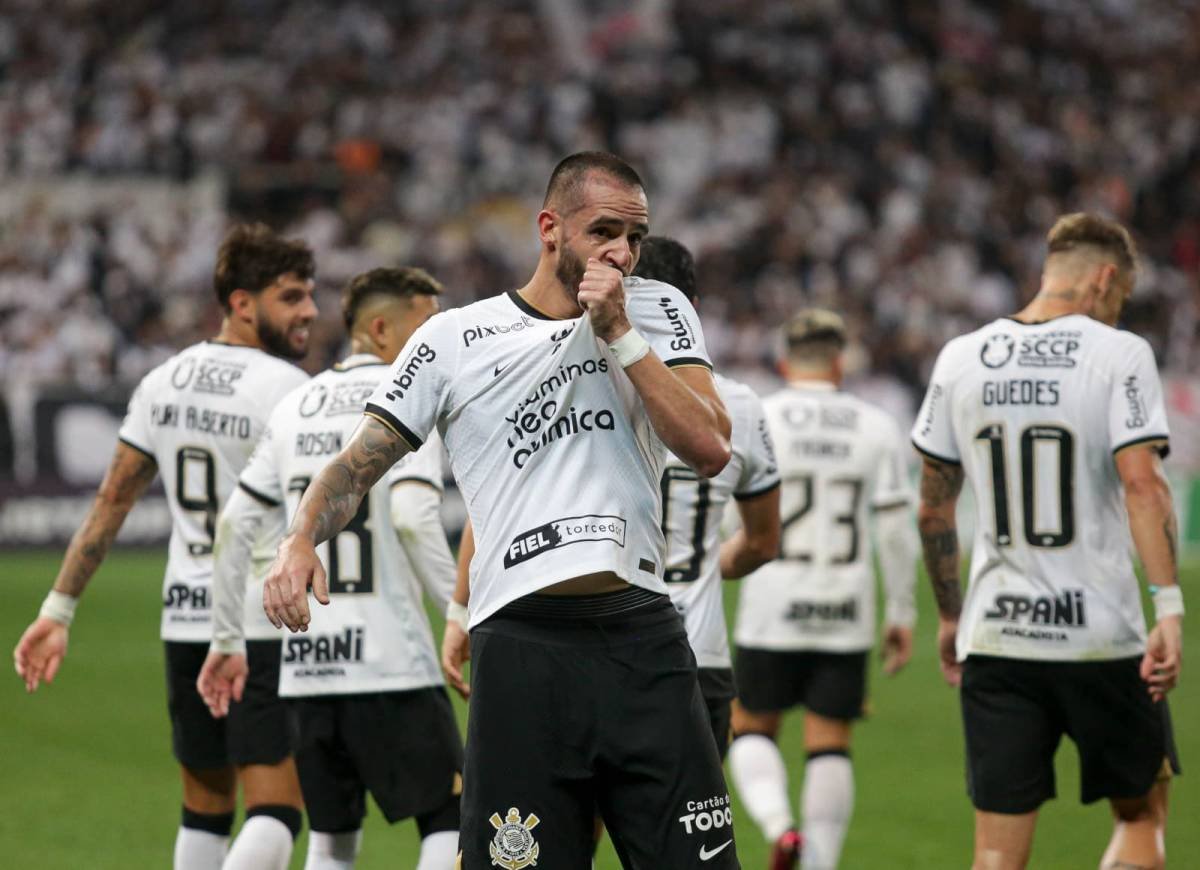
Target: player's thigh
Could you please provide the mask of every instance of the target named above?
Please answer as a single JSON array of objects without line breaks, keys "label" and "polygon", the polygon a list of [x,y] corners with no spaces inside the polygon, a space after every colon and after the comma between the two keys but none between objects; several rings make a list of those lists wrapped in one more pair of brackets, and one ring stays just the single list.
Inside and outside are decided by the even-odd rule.
[{"label": "player's thigh", "polygon": [[247,808],[262,806],[291,806],[299,809],[303,807],[301,786],[294,758],[289,755],[279,762],[270,765],[258,764],[244,765],[237,768],[238,777],[242,784],[244,801]]},{"label": "player's thigh", "polygon": [[601,705],[613,713],[606,718],[604,750],[597,774],[597,802],[615,848],[626,867],[717,868],[737,867],[730,801],[706,706],[695,675],[694,658],[684,635],[654,639],[628,651],[626,661],[616,660],[609,696]]},{"label": "player's thigh", "polygon": [[698,672],[698,680],[707,711],[710,725],[720,758],[724,761],[732,736],[732,711],[731,704],[734,684],[732,670],[728,668],[700,668]]},{"label": "player's thigh", "polygon": [[286,762],[295,749],[296,739],[295,715],[289,702],[280,697],[280,666],[282,650],[279,641],[251,641],[246,644],[247,661],[251,672],[240,700],[229,704],[227,735],[230,760],[240,768],[249,767],[261,768],[255,780],[265,781],[273,791],[288,783],[297,787],[293,765]]},{"label": "player's thigh", "polygon": [[975,822],[975,852],[972,870],[1021,870],[1028,864],[1037,818],[1037,811],[1018,814],[1008,814],[977,811]]},{"label": "player's thigh", "polygon": [[225,720],[213,717],[196,689],[196,681],[207,653],[207,643],[164,641],[167,704],[171,725],[173,754],[183,767],[193,770],[231,769],[227,745],[227,728]]},{"label": "player's thigh", "polygon": [[864,716],[867,691],[868,652],[831,653],[827,652],[814,652],[809,655],[806,678],[803,690],[803,704],[808,712],[826,720],[838,720],[848,723]]},{"label": "player's thigh", "polygon": [[463,755],[461,738],[449,699],[444,688],[439,686],[411,690],[352,695],[340,699],[339,732],[362,781],[389,822],[423,815],[444,806],[452,797],[456,808],[462,782]]},{"label": "player's thigh", "polygon": [[478,628],[472,632],[472,693],[468,716],[460,845],[464,870],[481,870],[495,866],[533,866],[521,863],[536,859],[539,866],[585,870],[591,865],[595,800],[591,782],[590,757],[594,715],[590,695],[593,678],[578,650],[538,643],[528,638]]},{"label": "player's thigh", "polygon": [[1067,722],[1067,730],[1076,744],[1080,760],[1082,800],[1086,803],[1102,798],[1129,800],[1147,798],[1155,782],[1178,767],[1167,703],[1151,701],[1139,671],[1139,659],[1129,658],[1110,661],[1073,663],[1059,667],[1062,675],[1056,683]]},{"label": "player's thigh", "polygon": [[739,698],[735,698],[731,705],[732,728],[734,737],[750,734],[759,734],[774,739],[778,736],[783,718],[783,712],[756,712],[747,710],[743,707]]},{"label": "player's thigh", "polygon": [[[803,703],[805,685],[808,675],[807,666],[808,654],[804,652],[769,650],[738,646],[734,666],[738,704],[743,712],[754,714],[780,714]],[[737,715],[735,712],[735,733],[744,733],[737,725]]]},{"label": "player's thigh", "polygon": [[336,833],[358,830],[365,814],[365,786],[360,779],[354,761],[341,742],[338,727],[338,697],[301,698],[293,701],[298,727],[298,740],[295,761],[311,830],[327,833]]},{"label": "player's thigh", "polygon": [[833,750],[849,750],[852,736],[852,724],[850,720],[829,718],[808,710],[804,716],[804,744],[806,752],[810,753]]},{"label": "player's thigh", "polygon": [[968,792],[976,809],[987,814],[1018,815],[1030,813],[1055,795],[1054,755],[1064,728],[1051,692],[1046,687],[1047,677],[1039,663],[1007,659],[970,656],[964,664],[960,699],[965,738]]},{"label": "player's thigh", "polygon": [[235,769],[231,766],[212,768],[191,768],[181,765],[181,778],[184,806],[193,812],[212,815],[233,812],[236,806],[236,792],[237,782]]}]

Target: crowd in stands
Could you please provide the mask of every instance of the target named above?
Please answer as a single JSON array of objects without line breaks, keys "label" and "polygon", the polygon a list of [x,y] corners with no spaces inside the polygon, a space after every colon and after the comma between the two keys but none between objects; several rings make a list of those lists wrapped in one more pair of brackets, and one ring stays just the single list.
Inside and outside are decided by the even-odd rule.
[{"label": "crowd in stands", "polygon": [[591,146],[617,151],[645,172],[654,229],[684,240],[697,254],[709,346],[720,364],[745,373],[770,369],[776,326],[802,304],[833,305],[852,322],[854,371],[911,398],[921,387],[938,348],[950,337],[1017,308],[1036,288],[1045,232],[1059,213],[1083,209],[1105,212],[1133,228],[1145,264],[1127,324],[1150,338],[1168,370],[1197,371],[1196,326],[1200,271],[1200,90],[1187,81],[1200,64],[1200,4],[1192,0],[648,0],[642,3],[506,0],[389,4],[267,0],[77,0],[48,7],[36,0],[7,0],[0,22],[0,185],[64,178],[148,176],[184,184],[215,168],[225,181],[225,204],[215,209],[114,200],[81,215],[33,192],[0,206],[0,381],[131,382],[172,350],[212,331],[217,320],[209,286],[213,255],[228,221],[262,218],[316,248],[326,322],[312,366],[327,362],[339,343],[334,291],[353,272],[387,261],[423,264],[447,286],[451,306],[520,285],[537,256],[533,221],[550,168],[562,154]]}]

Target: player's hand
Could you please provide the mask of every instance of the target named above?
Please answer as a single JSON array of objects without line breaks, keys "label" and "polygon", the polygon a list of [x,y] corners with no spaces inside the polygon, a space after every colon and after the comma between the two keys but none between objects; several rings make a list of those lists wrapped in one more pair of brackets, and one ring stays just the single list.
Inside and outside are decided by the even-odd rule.
[{"label": "player's hand", "polygon": [[329,604],[328,586],[326,574],[311,540],[290,534],[283,539],[265,580],[263,591],[263,606],[268,619],[278,628],[285,625],[293,632],[307,630],[310,620],[307,591],[310,585],[317,600],[322,604]]},{"label": "player's hand", "polygon": [[958,625],[957,621],[939,619],[937,641],[941,670],[948,685],[956,688],[960,686],[962,674],[962,664],[957,661],[956,640]]},{"label": "player's hand", "polygon": [[609,344],[631,329],[626,313],[623,281],[624,275],[620,270],[594,258],[589,258],[586,270],[579,286],[578,303],[587,312],[596,335]]},{"label": "player's hand", "polygon": [[50,618],[39,616],[25,631],[14,650],[14,664],[17,674],[23,679],[27,692],[35,692],[43,679],[47,684],[53,681],[67,652],[69,631],[68,627]]},{"label": "player's hand", "polygon": [[228,654],[210,651],[203,665],[195,686],[214,718],[221,718],[228,715],[231,700],[241,702],[249,669],[246,656],[242,654]]},{"label": "player's hand", "polygon": [[883,669],[888,676],[893,676],[906,666],[912,657],[913,645],[913,632],[911,628],[890,624],[884,626],[882,651]]},{"label": "player's hand", "polygon": [[1168,616],[1160,619],[1150,633],[1147,644],[1147,648],[1140,667],[1141,676],[1148,685],[1150,694],[1153,700],[1160,701],[1177,685],[1182,663],[1182,639],[1181,616]]},{"label": "player's hand", "polygon": [[469,634],[455,621],[447,621],[442,641],[441,660],[442,668],[447,681],[465,700],[470,697],[470,688],[464,676],[464,663],[470,660]]}]

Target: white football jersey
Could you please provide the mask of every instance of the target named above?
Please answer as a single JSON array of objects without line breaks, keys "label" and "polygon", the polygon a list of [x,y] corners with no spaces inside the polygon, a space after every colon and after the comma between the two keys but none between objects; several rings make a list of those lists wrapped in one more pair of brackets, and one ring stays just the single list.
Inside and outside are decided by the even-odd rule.
[{"label": "white football jersey", "polygon": [[727,668],[731,666],[719,563],[721,520],[731,496],[738,500],[760,496],[780,486],[773,445],[760,400],[749,387],[716,374],[715,382],[732,422],[732,457],[721,473],[712,479],[702,479],[669,451],[662,479],[663,513],[662,525],[667,547],[665,579],[674,605],[684,618],[688,637],[700,668]]},{"label": "white football jersey", "polygon": [[[173,521],[164,580],[161,634],[163,640],[209,642],[211,635],[211,607],[212,547],[216,520],[264,428],[271,409],[282,396],[309,377],[293,364],[254,348],[207,341],[189,347],[146,374],[133,395],[118,436],[121,441],[155,459],[163,481]],[[265,569],[261,556],[263,536],[256,548],[256,568]]]},{"label": "white football jersey", "polygon": [[1124,446],[1168,439],[1167,423],[1154,356],[1147,341],[1079,314],[1032,325],[1005,317],[949,342],[939,355],[912,436],[917,449],[938,460],[961,465],[974,490],[977,518],[969,583],[958,631],[958,657],[976,653],[1028,659],[1065,660],[1120,658],[1138,654],[1144,649],[1145,627],[1131,556],[1127,513],[1113,455]]},{"label": "white football jersey", "polygon": [[776,448],[781,480],[781,555],[743,580],[734,637],[740,646],[774,650],[863,651],[873,646],[876,620],[875,578],[868,509],[887,509],[910,503],[911,496],[904,465],[908,448],[896,423],[887,413],[825,382],[797,382],[764,399],[765,413]]},{"label": "white football jersey", "polygon": [[[589,317],[552,320],[512,291],[434,316],[416,332],[367,406],[367,411],[417,448],[435,427],[442,435],[475,532],[477,550],[471,565],[470,624],[475,626],[509,602],[559,581],[608,570],[634,585],[664,594],[659,488],[665,451],[629,378],[594,332]],[[668,366],[710,365],[695,311],[679,290],[656,281],[626,278],[627,317]]]},{"label": "white football jersey", "polygon": [[[316,549],[327,572],[331,602],[326,606],[313,603],[308,631],[284,636],[279,692],[284,697],[410,690],[444,683],[418,581],[390,518],[390,489],[401,482],[417,481],[442,490],[442,444],[433,437],[418,451],[405,456],[363,499],[356,515],[342,531]],[[320,374],[281,400],[271,415],[268,429],[241,477],[238,485],[266,504],[285,503],[289,525],[310,482],[347,443],[360,422],[365,401],[388,374],[388,366],[373,355],[359,354]]]}]

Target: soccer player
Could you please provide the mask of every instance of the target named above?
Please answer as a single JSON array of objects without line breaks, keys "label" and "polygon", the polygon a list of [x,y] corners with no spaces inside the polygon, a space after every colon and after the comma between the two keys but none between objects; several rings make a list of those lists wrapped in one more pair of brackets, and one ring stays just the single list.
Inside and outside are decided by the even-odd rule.
[{"label": "soccer player", "polygon": [[14,653],[16,668],[30,692],[53,680],[66,653],[69,627],[80,595],[105,557],[130,508],[161,468],[173,522],[163,589],[162,637],[165,649],[168,703],[175,755],[181,766],[183,793],[182,822],[174,845],[177,870],[219,868],[225,859],[236,800],[235,764],[242,777],[248,818],[241,838],[248,848],[264,840],[289,849],[300,824],[300,789],[293,767],[281,784],[277,768],[291,752],[283,722],[272,720],[243,732],[244,740],[230,740],[225,724],[211,718],[194,689],[210,635],[210,592],[214,523],[263,429],[269,410],[282,395],[308,379],[291,361],[304,357],[314,316],[312,252],[301,242],[282,240],[261,224],[232,228],[219,249],[213,285],[225,315],[217,338],[189,347],[146,375],[133,395],[109,469],[88,514],[68,548],[57,577],[39,615],[22,636]]},{"label": "soccer player", "polygon": [[[435,437],[404,458],[368,494],[347,528],[321,548],[330,584],[331,604],[314,612],[310,634],[286,637],[279,693],[294,700],[300,735],[296,758],[311,829],[306,870],[342,870],[353,866],[359,847],[368,790],[390,823],[414,816],[423,840],[417,870],[451,870],[457,852],[462,743],[440,673],[418,580],[444,610],[453,588],[455,567],[440,520],[443,448]],[[223,715],[248,680],[242,624],[245,568],[258,528],[286,503],[292,513],[309,482],[352,435],[370,396],[413,331],[437,311],[441,286],[421,269],[379,268],[356,277],[343,290],[342,307],[351,342],[351,356],[282,399],[219,520],[216,549],[213,644],[197,685],[216,715]]]},{"label": "soccer player", "polygon": [[854,803],[854,780],[850,754],[852,723],[864,714],[868,658],[876,626],[875,576],[868,523],[872,514],[886,597],[884,639],[885,673],[896,674],[911,657],[916,549],[903,440],[899,428],[886,413],[840,390],[846,333],[842,318],[829,310],[811,309],[799,312],[784,328],[786,355],[781,367],[789,386],[763,400],[768,424],[777,446],[782,486],[782,545],[779,558],[743,580],[735,627],[737,700],[734,705],[734,740],[730,750],[731,773],[748,812],[774,846],[771,867],[794,868],[802,845],[790,806],[786,767],[776,742],[785,711],[803,706],[806,761],[801,802],[804,868],[836,868]]},{"label": "soccer player", "polygon": [[647,199],[637,172],[613,155],[586,151],[563,159],[552,174],[537,225],[541,249],[536,272],[524,287],[436,316],[417,331],[370,402],[356,436],[310,485],[263,589],[268,616],[294,630],[309,628],[308,585],[324,604],[328,582],[314,549],[353,518],[359,499],[401,455],[419,446],[435,426],[442,434],[474,528],[477,551],[471,565],[470,625],[473,665],[460,846],[464,867],[590,867],[594,814],[598,808],[626,866],[737,868],[729,800],[685,632],[663,581],[660,481],[667,448],[706,478],[718,474],[729,460],[729,421],[716,390],[695,310],[675,287],[629,277],[648,227]]},{"label": "soccer player", "polygon": [[[1115,830],[1100,865],[1105,868],[1158,868],[1164,863],[1166,779],[1176,765],[1164,696],[1180,673],[1182,600],[1176,566],[1176,521],[1161,461],[1168,448],[1167,423],[1153,353],[1145,339],[1113,328],[1135,282],[1138,255],[1126,228],[1093,214],[1062,216],[1051,229],[1039,293],[1023,311],[948,342],[939,355],[912,437],[924,457],[919,518],[921,540],[939,611],[938,645],[943,673],[951,685],[959,686],[966,741],[968,791],[976,810],[974,867],[978,870],[1026,866],[1039,806],[1055,795],[1053,755],[1064,732],[1074,740],[1080,755],[1082,801],[1110,800]],[[965,477],[971,480],[976,502],[976,527],[967,597],[961,599],[955,507]],[[1144,566],[1158,620],[1148,639],[1129,548],[1130,535]]]},{"label": "soccer player", "polygon": [[[683,617],[698,667],[698,679],[720,755],[724,758],[729,744],[734,684],[720,579],[743,577],[778,556],[780,542],[779,477],[773,445],[760,400],[749,387],[715,373],[714,379],[732,422],[732,458],[720,474],[710,480],[701,478],[674,455],[668,455],[661,481],[663,504],[662,525],[667,544],[664,577],[673,603]],[[644,239],[634,275],[676,286],[696,306],[698,299],[692,254],[685,247],[671,238],[652,236]],[[741,520],[741,528],[723,544],[719,541],[721,520],[732,495]]]}]

